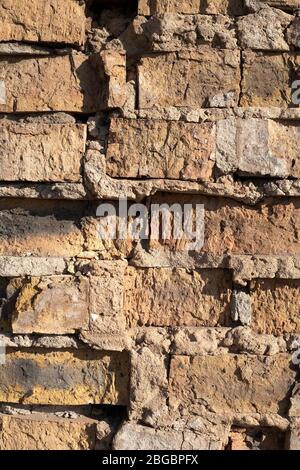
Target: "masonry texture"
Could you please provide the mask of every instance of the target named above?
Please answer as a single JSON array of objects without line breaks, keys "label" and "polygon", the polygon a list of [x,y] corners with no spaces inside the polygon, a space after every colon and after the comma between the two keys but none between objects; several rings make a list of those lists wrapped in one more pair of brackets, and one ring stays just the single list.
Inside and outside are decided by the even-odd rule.
[{"label": "masonry texture", "polygon": [[[300,109],[293,99],[293,82],[300,79],[300,0],[31,0],[0,0],[0,345],[5,347],[5,356],[0,358],[0,450],[129,450],[263,450],[300,449],[300,396],[299,373],[300,325]],[[118,200],[127,199],[129,210],[135,204],[204,205],[204,246],[190,249],[186,237],[155,237],[153,214],[148,214],[152,229],[147,240],[118,236],[110,240],[99,237],[99,203],[110,203],[116,210],[109,221],[121,225]]]}]

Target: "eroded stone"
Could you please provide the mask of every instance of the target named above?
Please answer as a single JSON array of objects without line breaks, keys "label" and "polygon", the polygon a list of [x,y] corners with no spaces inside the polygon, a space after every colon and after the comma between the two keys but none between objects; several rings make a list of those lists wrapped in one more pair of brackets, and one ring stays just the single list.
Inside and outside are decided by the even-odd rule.
[{"label": "eroded stone", "polygon": [[85,204],[78,201],[75,205],[72,201],[56,202],[58,201],[21,200],[10,199],[4,200],[0,203],[0,238],[1,242],[0,253],[4,255],[19,256],[30,255],[46,257],[50,256],[59,257],[64,257],[73,256],[82,252],[83,248],[84,239],[79,227],[79,223],[85,209]]},{"label": "eroded stone", "polygon": [[15,306],[12,323],[12,329],[14,333],[29,334],[33,333],[46,334],[63,334],[74,333],[77,331],[88,327],[89,321],[89,308],[88,304],[89,288],[89,284],[88,279],[82,277],[78,278],[74,278],[70,276],[58,276],[54,277],[32,278],[29,280],[25,280],[20,289]]},{"label": "eroded stone", "polygon": [[48,414],[44,414],[27,416],[11,416],[3,414],[0,417],[1,428],[0,435],[0,450],[22,450],[26,451],[31,450],[92,450],[95,448],[96,436],[96,427],[97,421],[88,418],[66,419],[58,418]]},{"label": "eroded stone", "polygon": [[216,426],[218,432],[214,432],[207,427],[212,424],[203,419],[203,430],[185,429],[180,428],[176,429],[169,428],[155,429],[140,425],[134,422],[125,423],[118,432],[114,439],[113,446],[114,450],[147,450],[151,449],[156,450],[207,450],[221,450],[225,443],[226,430],[226,426]]},{"label": "eroded stone", "polygon": [[5,364],[0,366],[0,400],[5,402],[29,404],[69,405],[100,404],[128,405],[128,392],[129,368],[128,357],[126,353],[108,353],[89,350],[67,350],[61,351],[41,350],[12,350],[8,348],[6,352]]},{"label": "eroded stone", "polygon": [[260,107],[270,106],[286,108],[291,104],[292,98],[292,91],[290,73],[291,62],[294,58],[285,53],[281,54],[264,55],[250,51],[242,53],[244,58],[242,88],[242,93],[240,105],[244,107]]},{"label": "eroded stone", "polygon": [[238,171],[242,174],[249,174],[263,176],[291,177],[299,178],[300,174],[300,162],[298,156],[298,152],[300,128],[296,123],[289,123],[272,121],[270,120],[266,121],[253,119],[247,120],[238,120],[237,129],[237,139]]},{"label": "eroded stone", "polygon": [[178,0],[143,0],[139,0],[139,11],[138,9],[140,15],[150,15],[168,12],[171,13],[180,13],[187,14],[196,13],[200,12],[200,7],[202,0],[184,0],[186,1]]},{"label": "eroded stone", "polygon": [[236,106],[238,101],[240,82],[240,56],[239,51],[218,50],[203,46],[200,52],[183,52],[144,57],[138,67],[139,105],[139,109],[147,109],[159,106],[166,107],[180,107],[184,106],[199,107],[225,107]]},{"label": "eroded stone", "polygon": [[111,123],[108,147],[106,157],[106,170],[108,175],[112,177],[125,178],[162,178],[192,180],[206,180],[212,178],[215,156],[215,127],[213,123],[194,124],[190,123],[141,120],[113,119]]},{"label": "eroded stone", "polygon": [[[202,248],[192,248],[198,252],[213,255],[266,255],[294,255],[299,254],[298,231],[300,227],[300,211],[298,198],[269,198],[253,207],[226,198],[199,196],[177,195],[167,195],[161,193],[150,199],[152,203],[167,204],[171,205],[177,203],[181,205],[185,204],[204,205],[204,243]],[[156,240],[157,227],[155,226],[152,231],[150,242],[150,247],[154,249],[163,247],[168,250],[183,251],[191,248],[191,237],[184,234],[175,239],[173,234],[165,239]],[[202,232],[199,231],[198,236],[200,241]]]},{"label": "eroded stone", "polygon": [[84,5],[80,2],[72,0],[65,0],[62,2],[59,0],[33,0],[25,4],[14,0],[2,0],[0,7],[0,19],[2,25],[0,35],[0,41],[19,41],[42,42],[52,42],[74,44],[82,44],[84,39],[85,20]]},{"label": "eroded stone", "polygon": [[251,282],[251,301],[253,314],[252,318],[251,327],[259,333],[263,333],[277,335],[282,335],[285,333],[297,333],[300,329],[300,318],[298,300],[298,296],[300,285],[300,280],[265,279]]},{"label": "eroded stone", "polygon": [[85,150],[86,136],[86,126],[84,125],[34,124],[20,123],[7,120],[0,120],[0,151],[1,155],[0,164],[0,180],[4,181],[61,182],[77,182],[81,180],[81,167],[83,155]]},{"label": "eroded stone", "polygon": [[138,269],[129,267],[126,274],[125,307],[126,318],[130,326],[140,325],[157,326],[209,326],[226,325],[230,318],[230,300],[232,287],[230,276],[223,270],[205,270],[189,272],[183,269],[170,269],[160,268]]},{"label": "eroded stone", "polygon": [[69,55],[20,59],[10,58],[0,61],[0,82],[4,86],[3,98],[0,102],[0,112],[5,113],[19,112],[58,111],[91,113],[100,109],[100,85],[96,66],[88,56],[78,52],[74,52]]},{"label": "eroded stone", "polygon": [[291,358],[289,354],[279,354],[272,357],[228,354],[230,355],[202,356],[197,356],[193,358],[173,356],[171,363],[170,386],[170,398],[172,407],[178,409],[188,409],[189,413],[195,413],[199,412],[203,404],[212,411],[223,416],[230,416],[240,413],[285,414],[289,405],[289,392],[297,373],[296,369],[292,367]]},{"label": "eroded stone", "polygon": [[154,51],[161,51],[170,52],[188,50],[200,50],[204,44],[210,44],[213,48],[216,44],[219,47],[233,49],[238,48],[235,32],[234,23],[232,19],[222,15],[211,16],[205,15],[188,15],[166,14],[152,17],[143,25],[143,30],[149,44],[148,46]]},{"label": "eroded stone", "polygon": [[124,276],[127,262],[115,260],[113,261],[92,261],[89,266],[90,280],[89,289],[90,287],[89,300],[90,322],[88,328],[83,328],[80,336],[83,341],[98,349],[104,349],[116,351],[121,351],[127,347],[128,349],[129,340],[126,330],[126,321],[123,309],[124,287]]},{"label": "eroded stone", "polygon": [[238,20],[237,25],[240,44],[243,49],[247,49],[287,51],[289,50],[289,46],[285,38],[285,31],[293,19],[293,16],[276,9],[268,8],[264,8],[253,14],[250,14]]}]

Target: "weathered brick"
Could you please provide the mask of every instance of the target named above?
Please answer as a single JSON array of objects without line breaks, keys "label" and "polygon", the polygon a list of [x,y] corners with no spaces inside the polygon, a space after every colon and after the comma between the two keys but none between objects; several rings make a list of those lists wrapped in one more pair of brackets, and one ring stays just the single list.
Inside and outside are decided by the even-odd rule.
[{"label": "weathered brick", "polygon": [[239,51],[219,50],[204,46],[201,50],[194,52],[183,52],[144,57],[138,67],[139,108],[168,107],[172,106],[179,107],[185,106],[196,107],[219,107],[234,106],[238,104],[238,100],[240,88],[240,56]]},{"label": "weathered brick", "polygon": [[66,261],[64,258],[52,257],[47,258],[45,257],[23,257],[23,258],[11,256],[0,256],[0,277],[6,277],[35,276],[40,276],[55,275],[64,273],[66,269]]},{"label": "weathered brick", "polygon": [[300,422],[299,418],[292,421],[288,434],[287,443],[287,449],[290,450],[300,450]]},{"label": "weathered brick", "polygon": [[66,181],[73,182],[78,182],[81,178],[81,168],[82,158],[85,150],[86,132],[86,125],[69,125],[34,123],[28,124],[5,120],[0,120],[0,150],[1,154],[0,165],[0,180],[7,181],[26,181],[39,182],[37,181],[62,182]]},{"label": "weathered brick", "polygon": [[237,284],[246,285],[248,281],[255,279],[271,279],[275,278],[282,279],[300,279],[300,258],[298,255],[294,256],[253,256],[246,255],[242,256],[231,256],[229,262],[229,268],[233,271],[234,279]]},{"label": "weathered brick", "polygon": [[215,159],[215,125],[211,123],[195,124],[191,123],[144,120],[113,119],[110,126],[110,132],[107,153],[107,173],[113,177],[129,177],[138,178],[142,177],[193,180],[202,179],[206,180],[211,178]]},{"label": "weathered brick", "polygon": [[250,51],[244,53],[243,75],[242,86],[241,106],[245,107],[249,106],[260,107],[273,106],[287,108],[292,102],[292,71],[297,65],[297,57],[285,53],[281,54],[264,55]]},{"label": "weathered brick", "polygon": [[31,278],[22,282],[16,302],[12,322],[12,329],[14,333],[27,334],[33,333],[52,334],[57,334],[74,333],[78,330],[88,327],[89,321],[89,312],[88,308],[89,294],[89,284],[88,279],[82,277],[78,278],[74,278],[71,276],[54,276],[56,277]]},{"label": "weathered brick", "polygon": [[185,14],[200,13],[200,7],[203,0],[156,0],[139,0],[139,15],[149,15],[165,13],[183,13]]},{"label": "weathered brick", "polygon": [[127,96],[126,85],[126,52],[123,50],[108,49],[101,52],[101,58],[103,63],[104,75],[103,80],[106,84],[103,94],[103,104],[109,108],[114,108],[123,107],[126,101]]},{"label": "weathered brick", "polygon": [[238,172],[244,174],[261,176],[284,177],[289,177],[300,178],[299,144],[300,134],[300,127],[298,124],[255,119],[239,119],[237,126],[237,132],[236,136],[237,142],[237,158]]},{"label": "weathered brick", "polygon": [[259,333],[263,333],[277,335],[282,335],[285,333],[300,333],[300,317],[299,298],[300,280],[269,279],[251,281],[251,292],[252,314],[251,328]]},{"label": "weathered brick", "polygon": [[[86,251],[101,252],[104,259],[128,257],[136,244],[129,236],[126,240],[101,239],[99,233],[99,220],[96,216],[97,205],[82,201],[57,200],[3,199],[0,202],[0,254],[8,256],[31,255],[41,257],[69,257],[81,255]],[[118,217],[113,217],[110,223],[118,222]]]},{"label": "weathered brick", "polygon": [[262,9],[255,13],[247,15],[239,19],[237,23],[240,44],[243,49],[271,50],[282,51],[288,51],[289,47],[285,37],[286,28],[289,26],[294,17],[278,9],[272,9],[267,7]]},{"label": "weathered brick", "polygon": [[175,450],[181,448],[182,440],[181,434],[176,430],[158,430],[143,426],[138,425],[134,423],[126,423],[118,432],[114,440],[114,450],[130,450],[128,449],[141,450],[151,449],[160,450],[169,450],[173,449]]},{"label": "weathered brick", "polygon": [[37,0],[32,0],[29,2],[24,2],[16,0],[1,0],[0,9],[0,18],[1,24],[0,41],[20,41],[43,42],[52,42],[76,44],[83,44],[85,23],[84,5],[76,0]]},{"label": "weathered brick", "polygon": [[96,434],[96,427],[97,421],[88,418],[66,419],[56,417],[51,414],[37,414],[20,416],[0,415],[0,450],[92,450],[95,448]]},{"label": "weathered brick", "polygon": [[125,280],[125,313],[130,326],[142,325],[153,326],[209,326],[224,325],[230,321],[230,300],[232,288],[230,274],[220,270],[205,270],[188,272],[183,269],[154,268],[142,269],[128,268]]},{"label": "weathered brick", "polygon": [[32,254],[36,256],[60,256],[64,257],[73,256],[80,253],[83,249],[84,239],[79,227],[81,219],[86,207],[85,203],[68,201],[14,200],[15,199],[5,200],[2,199],[0,203],[0,253],[14,256],[28,254]]},{"label": "weathered brick", "polygon": [[101,316],[114,316],[120,313],[123,308],[123,297],[124,277],[125,269],[128,264],[124,261],[120,261],[117,260],[113,261],[104,261],[94,262],[90,279],[90,310],[92,315]]},{"label": "weathered brick", "polygon": [[[298,198],[270,198],[254,206],[249,206],[240,202],[225,198],[219,197],[195,196],[182,195],[179,197],[175,195],[160,194],[151,199],[152,203],[182,204],[204,204],[204,246],[200,251],[216,255],[233,254],[264,255],[278,255],[299,254],[300,250],[298,238],[298,233],[300,229],[300,206]],[[153,248],[163,247],[174,250],[187,250],[187,241],[186,237],[176,240],[156,240],[152,237],[149,244]]]},{"label": "weathered brick", "polygon": [[[211,157],[219,171],[225,174],[237,172],[240,175],[282,177],[288,178],[289,177],[299,178],[299,160],[298,156],[299,126],[297,122],[293,121],[276,121],[269,119],[247,118],[243,119],[239,118],[229,118],[219,120],[216,124],[216,132],[213,133],[211,143],[215,137],[216,145],[216,152]],[[203,124],[192,124],[190,129],[194,129],[202,128]],[[115,138],[122,142],[127,137],[118,137],[119,133]],[[206,123],[207,126],[212,125],[212,123]],[[117,166],[117,161],[112,163]],[[117,147],[116,154],[120,147]]]},{"label": "weathered brick", "polygon": [[8,348],[5,357],[5,364],[0,366],[0,400],[4,402],[30,404],[62,405],[104,404],[123,405],[128,404],[128,394],[129,366],[127,353],[110,353],[94,351],[89,349],[81,349],[76,351],[66,350],[57,351],[40,349],[36,350],[12,350]]},{"label": "weathered brick", "polygon": [[240,0],[202,0],[203,11],[208,14],[241,15],[245,12],[245,8],[244,3]]},{"label": "weathered brick", "polygon": [[191,15],[169,14],[167,13],[152,17],[144,26],[147,32],[147,38],[153,51],[157,51],[174,52],[174,51],[201,50],[204,44],[209,44],[213,45],[218,44],[225,49],[237,49],[238,47],[236,36],[234,19],[221,15]]},{"label": "weathered brick", "polygon": [[236,450],[240,451],[259,450],[285,450],[285,446],[286,436],[284,432],[275,427],[238,427],[233,427],[229,437],[229,441],[226,449],[234,451]]},{"label": "weathered brick", "polygon": [[297,375],[297,369],[292,367],[290,354],[280,354],[270,357],[262,356],[240,355],[226,354],[228,355],[185,357],[174,356],[171,361],[170,380],[170,398],[172,407],[188,409],[191,414],[199,412],[204,403],[209,410],[224,416],[240,413],[283,414],[288,410],[290,389]]},{"label": "weathered brick", "polygon": [[[129,258],[132,254],[132,252],[137,242],[133,241],[129,236],[120,239],[118,230],[120,226],[120,220],[118,210],[118,204],[113,201],[106,201],[101,201],[99,205],[108,203],[110,207],[115,209],[115,214],[107,217],[93,217],[96,213],[96,206],[94,210],[94,214],[81,220],[81,228],[85,239],[84,248],[88,251],[96,251],[101,252],[101,258],[106,259]],[[105,227],[106,229],[108,223],[110,229],[116,226],[116,239],[114,234],[109,236],[100,236],[99,229]]]},{"label": "weathered brick", "polygon": [[227,14],[240,15],[244,10],[243,3],[239,0],[139,0],[139,15],[150,15],[166,13],[195,14],[200,12],[208,14]]},{"label": "weathered brick", "polygon": [[124,274],[127,266],[127,262],[122,260],[106,261],[92,261],[89,266],[90,272],[90,289],[89,302],[90,320],[89,329],[81,331],[81,337],[89,344],[96,344],[97,348],[108,349],[114,351],[122,351],[127,344],[128,340],[126,333],[126,323],[123,308],[124,286]]},{"label": "weathered brick", "polygon": [[114,450],[165,450],[167,451],[180,449],[184,451],[191,450],[223,450],[226,439],[227,433],[226,425],[213,424],[207,420],[203,419],[203,425],[201,424],[201,432],[187,429],[177,429],[167,428],[155,429],[148,426],[144,426],[131,422],[125,423],[120,429],[115,437],[113,444]]},{"label": "weathered brick", "polygon": [[22,112],[53,111],[82,112],[94,112],[100,109],[100,85],[96,65],[92,64],[92,59],[81,53],[77,52],[70,55],[21,59],[10,58],[4,61],[0,61],[0,84],[3,88],[3,99],[0,103],[0,113]]}]

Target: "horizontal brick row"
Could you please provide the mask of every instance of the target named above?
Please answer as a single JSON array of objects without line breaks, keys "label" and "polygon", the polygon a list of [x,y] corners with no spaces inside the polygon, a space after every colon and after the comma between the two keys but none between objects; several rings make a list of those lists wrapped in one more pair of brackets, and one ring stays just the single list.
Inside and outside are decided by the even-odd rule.
[{"label": "horizontal brick row", "polygon": [[[192,245],[197,252],[223,256],[232,254],[259,255],[299,255],[298,233],[299,229],[299,202],[297,197],[285,198],[270,198],[254,206],[235,201],[229,198],[201,196],[159,194],[148,200],[152,204],[168,204],[171,209],[187,204],[204,206],[204,247],[188,241],[185,235],[174,238],[172,230],[166,240],[156,238],[156,217],[151,219],[153,231],[147,243],[149,247],[164,250],[184,251]],[[129,234],[126,240],[118,240],[118,216],[112,218],[110,223],[117,225],[117,240],[112,240],[100,237],[99,230],[105,219],[96,218],[97,204],[67,201],[61,206],[54,201],[20,201],[12,199],[0,201],[0,237],[1,243],[0,254],[13,256],[32,253],[37,256],[57,256],[70,257],[83,254],[88,251],[101,252],[103,257],[128,257],[137,243]],[[202,240],[202,230],[198,241]],[[117,213],[119,206],[115,204]]]},{"label": "horizontal brick row", "polygon": [[[143,58],[138,68],[139,104],[140,109],[147,109],[159,106],[166,107],[229,107],[241,105],[243,107],[262,107],[275,106],[285,108],[293,104],[292,99],[292,82],[298,66],[298,56],[291,53],[278,53],[271,55],[265,55],[251,51],[243,53],[243,76],[241,80],[239,51],[218,50],[203,46],[201,50],[194,52],[183,52],[164,54]],[[161,71],[159,75],[154,72],[157,68]]]},{"label": "horizontal brick row", "polygon": [[[218,173],[236,173],[240,175],[300,178],[298,153],[299,124],[291,122],[256,119],[237,119],[231,118],[217,122],[191,123],[144,119],[117,119],[113,118],[110,125],[106,157],[106,175],[115,178],[145,178],[172,179],[192,181],[213,181]],[[3,119],[0,123],[0,150],[3,156],[0,165],[0,181],[13,182],[80,182],[85,165],[86,137],[86,124],[61,124],[27,123]]]},{"label": "horizontal brick row", "polygon": [[[239,50],[215,49],[203,46],[196,51],[160,54],[143,57],[138,67],[137,85],[138,89],[138,108],[143,109],[151,109],[157,107],[225,108],[238,106],[247,107],[288,107],[293,104],[292,97],[292,81],[298,67],[298,56],[293,53],[278,53],[266,56],[252,51],[243,53],[243,78],[241,78],[241,59]],[[59,111],[91,113],[103,109],[103,98],[107,89],[103,76],[111,73],[114,84],[111,88],[110,107],[122,106],[126,97],[126,92],[123,65],[114,69],[112,63],[110,71],[100,69],[99,60],[80,53],[69,55],[20,59],[10,58],[0,61],[0,81],[1,89],[0,112],[7,113],[18,112]],[[159,68],[160,74],[153,73]],[[46,89],[51,82],[51,90]]]},{"label": "horizontal brick row", "polygon": [[[143,57],[138,67],[138,108],[143,109],[151,109],[157,107],[225,108],[238,106],[247,107],[283,107],[294,106],[292,99],[292,82],[298,67],[298,56],[293,53],[277,53],[267,56],[252,51],[243,53],[243,76],[241,80],[241,60],[239,51],[220,50],[203,46],[196,51],[169,53]],[[98,59],[85,56],[82,52],[69,55],[20,59],[10,58],[0,61],[0,74],[1,94],[0,111],[4,113],[21,112],[58,111],[91,113],[103,109],[103,100],[107,87],[103,78],[105,74],[110,73],[115,82],[112,88],[109,106],[122,106],[126,97],[124,73],[123,67],[111,68],[111,72],[101,70]],[[159,75],[154,73],[157,68],[161,71]],[[46,88],[51,82],[51,92]]]},{"label": "horizontal brick row", "polygon": [[299,303],[297,299],[300,286],[299,279],[260,279],[252,280],[247,288],[236,290],[231,271],[222,269],[206,269],[188,270],[181,268],[143,268],[127,267],[125,262],[110,262],[101,261],[96,272],[88,277],[64,275],[7,279],[3,277],[4,283],[1,290],[2,304],[2,313],[0,328],[2,332],[18,334],[67,334],[96,332],[104,334],[109,324],[112,334],[125,332],[126,327],[148,326],[153,327],[212,327],[236,325],[238,321],[246,322],[255,333],[273,335],[300,332]]},{"label": "horizontal brick row", "polygon": [[[222,14],[241,15],[247,13],[249,11],[243,1],[235,0],[187,0],[183,1],[179,0],[139,0],[139,13],[145,15],[151,15],[165,13],[165,12],[172,13],[194,14],[198,13],[213,14]],[[268,5],[293,10],[300,6],[299,0],[262,0],[258,3],[262,5]]]},{"label": "horizontal brick row", "polygon": [[289,123],[258,119],[238,119],[231,118],[215,122],[192,123],[139,119],[112,119],[110,126],[108,143],[106,155],[106,173],[110,176],[116,178],[162,178],[188,180],[194,181],[201,180],[207,181],[213,180],[218,171],[224,173],[237,173],[241,175],[283,177],[290,177],[299,178],[299,159],[298,155],[299,127],[298,123]]},{"label": "horizontal brick row", "polygon": [[235,18],[221,15],[208,15],[194,14],[184,15],[176,13],[167,13],[150,17],[143,27],[147,30],[147,45],[150,50],[169,52],[200,49],[205,43],[214,48],[243,49],[249,49],[265,51],[288,51],[299,47],[299,40],[297,32],[299,27],[299,18],[281,10],[269,7],[265,5],[265,7],[259,8],[249,14]]},{"label": "horizontal brick row", "polygon": [[[297,233],[299,229],[299,206],[297,198],[271,198],[253,207],[233,201],[228,198],[212,198],[204,196],[197,196],[160,194],[151,198],[151,202],[160,204],[167,203],[170,207],[174,204],[195,204],[204,205],[204,245],[199,251],[213,255],[236,254],[258,255],[263,254],[285,255],[299,253],[299,245]],[[190,246],[185,236],[174,239],[174,235],[165,240],[153,239],[157,231],[153,229],[153,234],[150,238],[150,248],[163,248],[181,251]]]}]

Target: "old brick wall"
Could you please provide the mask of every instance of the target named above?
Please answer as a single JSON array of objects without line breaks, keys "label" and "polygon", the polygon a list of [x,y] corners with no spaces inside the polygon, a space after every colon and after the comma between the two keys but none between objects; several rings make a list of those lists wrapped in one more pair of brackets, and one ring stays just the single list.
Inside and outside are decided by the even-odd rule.
[{"label": "old brick wall", "polygon": [[[300,79],[300,0],[31,0],[0,0],[0,343],[6,347],[5,363],[0,365],[0,449],[300,449],[300,392],[298,367],[292,359],[300,345],[300,109],[292,100],[294,80]],[[110,202],[117,206],[119,198],[127,198],[132,203],[204,204],[205,224],[203,248],[187,251],[184,240],[156,240],[153,236],[141,242],[129,239],[104,240],[99,237],[96,211],[99,203]]]}]

